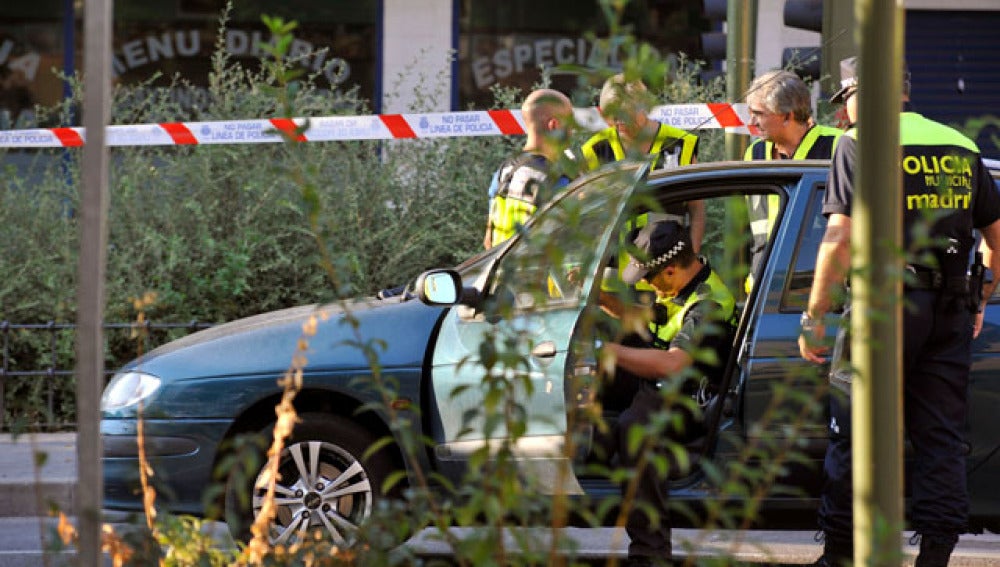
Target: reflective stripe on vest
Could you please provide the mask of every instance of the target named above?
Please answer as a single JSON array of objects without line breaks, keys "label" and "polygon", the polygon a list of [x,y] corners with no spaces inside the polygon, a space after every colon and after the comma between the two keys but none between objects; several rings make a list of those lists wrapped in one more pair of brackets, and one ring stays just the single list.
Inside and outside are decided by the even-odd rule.
[{"label": "reflective stripe on vest", "polygon": [[[781,199],[776,193],[767,195],[751,195],[747,197],[748,214],[752,237],[751,253],[756,256],[764,250],[775,223]],[[844,132],[837,128],[819,125],[815,125],[808,130],[796,149],[791,159],[830,159],[840,137]],[[744,161],[759,160],[772,160],[774,153],[774,142],[761,139],[753,143],[745,152]],[[829,152],[824,148],[821,155],[814,154],[813,150],[821,138],[833,138]],[[757,266],[752,266],[745,284],[745,291],[749,294],[753,286],[753,273]]]},{"label": "reflective stripe on vest", "polygon": [[[661,343],[667,344],[673,339],[683,326],[684,318],[689,310],[700,301],[709,300],[716,301],[721,307],[721,315],[718,322],[731,323],[734,315],[735,301],[732,294],[715,272],[711,271],[707,279],[699,285],[695,291],[690,295],[682,306],[678,306],[675,302],[669,300],[660,303],[667,308],[670,315],[667,324],[660,326],[650,322],[650,330]],[[669,306],[665,303],[673,304],[673,309]]]},{"label": "reflective stripe on vest", "polygon": [[[697,142],[697,136],[666,124],[660,123],[657,133],[647,155],[655,156],[651,169],[665,169],[682,165],[688,165],[692,163]],[[622,160],[627,157],[616,127],[610,127],[596,133],[582,145],[581,152],[586,161],[588,169],[596,169],[605,163]],[[606,145],[612,152],[613,160],[604,159],[597,153],[596,148],[601,145]],[[668,143],[667,153],[662,152]]]}]

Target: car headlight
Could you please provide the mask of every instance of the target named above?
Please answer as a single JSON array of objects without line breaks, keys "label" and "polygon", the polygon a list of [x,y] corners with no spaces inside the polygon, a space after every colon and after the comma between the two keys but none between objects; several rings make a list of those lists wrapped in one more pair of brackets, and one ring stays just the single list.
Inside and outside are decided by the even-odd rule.
[{"label": "car headlight", "polygon": [[141,401],[151,396],[160,387],[160,379],[152,375],[136,371],[120,372],[114,376],[104,391],[101,400],[101,411],[113,411],[137,404]]}]

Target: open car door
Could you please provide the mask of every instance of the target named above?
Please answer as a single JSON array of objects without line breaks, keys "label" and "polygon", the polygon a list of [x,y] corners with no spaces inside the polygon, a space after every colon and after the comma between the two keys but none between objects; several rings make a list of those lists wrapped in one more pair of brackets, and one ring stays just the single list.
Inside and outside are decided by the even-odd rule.
[{"label": "open car door", "polygon": [[[571,354],[578,321],[588,301],[596,301],[595,279],[600,259],[617,233],[623,206],[649,169],[643,164],[631,164],[597,173],[572,185],[549,205],[537,213],[527,227],[506,244],[490,269],[483,272],[476,282],[463,282],[464,289],[452,296],[455,306],[444,316],[434,349],[431,385],[431,430],[435,445],[434,459],[441,471],[454,480],[461,477],[475,451],[508,451],[526,481],[538,482],[543,493],[580,493],[565,443],[572,410],[581,394],[566,377],[580,375]],[[435,278],[424,276],[417,287],[435,285]],[[593,369],[583,365],[582,373]]]}]

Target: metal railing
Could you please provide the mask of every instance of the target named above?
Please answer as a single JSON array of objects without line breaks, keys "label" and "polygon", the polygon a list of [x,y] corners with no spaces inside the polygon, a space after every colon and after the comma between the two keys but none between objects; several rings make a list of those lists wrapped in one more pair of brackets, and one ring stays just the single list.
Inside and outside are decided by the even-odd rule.
[{"label": "metal railing", "polygon": [[[38,431],[75,429],[76,421],[56,420],[57,380],[73,378],[75,372],[72,357],[59,349],[59,333],[75,332],[76,324],[51,321],[44,323],[18,324],[0,320],[0,353],[3,359],[0,368],[0,431],[11,431],[12,425],[17,424],[17,429],[28,429]],[[18,416],[8,416],[7,389],[11,379],[29,379],[33,377],[44,381],[46,412],[47,420],[43,422],[35,421],[18,422]],[[48,363],[44,368],[15,368],[11,357],[16,334],[25,332],[48,333],[47,348],[43,354],[47,355]],[[194,332],[214,325],[194,320],[185,323],[155,323],[148,321],[124,323],[104,323],[104,331],[124,331],[145,333],[144,346],[148,349],[156,348],[156,341],[150,340],[153,331],[165,331],[183,329]],[[117,368],[105,368],[106,379],[115,373]]]}]

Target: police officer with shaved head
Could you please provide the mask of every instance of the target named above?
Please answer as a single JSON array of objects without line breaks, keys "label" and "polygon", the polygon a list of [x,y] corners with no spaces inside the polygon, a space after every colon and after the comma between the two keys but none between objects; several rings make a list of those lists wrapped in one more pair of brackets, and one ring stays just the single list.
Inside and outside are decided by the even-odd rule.
[{"label": "police officer with shaved head", "polygon": [[[1000,250],[1000,197],[973,141],[953,129],[906,110],[900,115],[900,140],[902,151],[904,238],[908,264],[904,285],[904,423],[916,457],[908,468],[912,496],[909,523],[921,537],[916,567],[946,567],[959,535],[967,530],[969,501],[966,483],[966,443],[963,432],[967,416],[971,342],[982,323],[982,311],[996,283],[982,284],[980,266],[969,267],[975,241],[974,229],[978,229],[989,252]],[[831,310],[833,289],[845,279],[850,261],[851,219],[857,151],[856,130],[851,129],[841,138],[835,150],[823,208],[829,222],[818,252],[815,276],[806,310],[802,315],[801,356],[817,364],[825,361],[823,317]],[[818,520],[825,536],[824,552],[816,565],[838,566],[853,561],[853,548],[850,398],[835,390],[831,398],[830,440],[824,465],[825,481]],[[841,62],[841,88],[830,101],[844,102],[852,124],[858,119],[858,92],[857,57]],[[840,372],[835,361],[830,384],[849,394],[850,372]],[[1000,254],[990,254],[989,267],[1000,275]],[[903,105],[909,101],[910,76],[904,73]]]},{"label": "police officer with shaved head", "polygon": [[553,89],[538,89],[530,93],[523,102],[521,110],[526,132],[525,143],[519,155],[504,162],[494,175],[490,188],[491,204],[483,245],[488,249],[512,237],[536,210],[550,198],[554,189],[565,187],[569,182],[569,176],[563,174],[555,168],[568,145],[573,122],[573,108],[570,100],[565,94]]}]

